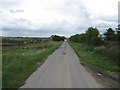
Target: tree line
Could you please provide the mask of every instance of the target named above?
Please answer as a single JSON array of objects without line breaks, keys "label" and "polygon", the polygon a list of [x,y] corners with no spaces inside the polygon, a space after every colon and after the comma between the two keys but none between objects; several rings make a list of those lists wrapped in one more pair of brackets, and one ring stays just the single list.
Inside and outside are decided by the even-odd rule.
[{"label": "tree line", "polygon": [[85,43],[90,45],[97,46],[103,45],[105,41],[109,41],[112,42],[116,41],[119,42],[120,40],[120,25],[118,25],[118,28],[117,26],[116,31],[111,28],[106,29],[106,32],[102,34],[100,34],[99,30],[97,28],[89,27],[86,31],[85,33],[79,34],[74,35],[69,38],[70,40],[76,42],[81,43]]},{"label": "tree line", "polygon": [[64,36],[52,35],[51,38],[53,41],[64,41],[65,37]]}]

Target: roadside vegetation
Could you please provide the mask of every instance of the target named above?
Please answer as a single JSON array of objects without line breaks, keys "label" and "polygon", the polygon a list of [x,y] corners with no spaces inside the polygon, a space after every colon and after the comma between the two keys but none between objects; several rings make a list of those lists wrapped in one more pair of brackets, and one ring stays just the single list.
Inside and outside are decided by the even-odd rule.
[{"label": "roadside vegetation", "polygon": [[[43,63],[48,56],[49,55],[64,42],[61,41],[59,42],[47,39],[45,39],[47,41],[43,41],[45,40],[43,39],[40,40],[40,42],[34,43],[35,42],[30,42],[26,44],[22,43],[24,44],[21,43],[21,45],[17,45],[15,42],[17,41],[13,39],[17,39],[15,38],[13,38],[12,42],[13,44],[13,41],[15,45],[9,46],[11,45],[5,46],[3,45],[2,62],[2,87],[5,88],[18,88],[22,85],[23,85],[26,79]],[[27,38],[31,41],[34,41],[34,39],[30,38],[32,39]],[[24,39],[22,38],[18,38],[23,40],[20,41],[24,42]],[[9,42],[6,43],[10,43],[10,41],[11,40],[8,40]],[[39,42],[39,39],[38,40]],[[19,43],[19,40],[18,41]]]},{"label": "roadside vegetation", "polygon": [[102,34],[100,34],[98,29],[97,28],[89,27],[86,31],[85,33],[81,34],[77,34],[70,37],[69,40],[70,45],[73,47],[80,58],[82,60],[91,65],[99,68],[104,70],[118,72],[120,71],[120,54],[119,56],[120,51],[119,48],[120,44],[119,40],[120,42],[120,26],[119,24],[115,31],[112,28],[106,29],[106,32]]}]

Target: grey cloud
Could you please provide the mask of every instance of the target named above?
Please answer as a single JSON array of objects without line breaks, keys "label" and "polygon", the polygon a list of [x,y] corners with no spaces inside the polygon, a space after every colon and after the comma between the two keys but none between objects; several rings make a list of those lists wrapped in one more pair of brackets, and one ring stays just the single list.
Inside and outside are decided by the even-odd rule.
[{"label": "grey cloud", "polygon": [[[4,24],[2,30],[3,30],[3,34],[9,36],[49,36],[53,34],[55,34],[68,35],[68,36],[79,33],[84,33],[87,28],[91,26],[96,27],[100,30],[100,33],[104,33],[106,28],[110,28],[108,27],[115,28],[117,25],[117,15],[115,16],[104,16],[96,17],[95,19],[91,19],[90,17],[91,15],[87,10],[85,6],[82,2],[83,1],[76,0],[66,1],[63,6],[59,7],[58,9],[61,15],[68,16],[72,17],[72,21],[66,20],[68,19],[63,20],[60,22],[53,22],[48,25],[45,23],[41,23],[43,24],[38,23],[37,25],[31,21],[24,18],[14,19],[9,21],[5,21],[8,23],[6,24]],[[8,12],[13,13],[23,13],[24,11],[25,10],[12,9]],[[115,24],[106,23],[102,22],[98,22],[100,21],[112,22]],[[36,28],[31,28],[34,27]]]},{"label": "grey cloud", "polygon": [[22,28],[26,29],[31,30],[34,28],[34,24],[32,24],[32,22],[28,20],[23,18],[18,18],[20,19],[15,19],[8,21],[10,20],[6,21],[4,21],[8,23],[3,23],[2,25],[3,29],[7,30],[10,29],[17,29],[15,28],[24,29]]},{"label": "grey cloud", "polygon": [[23,10],[18,9],[16,10],[12,9],[11,8],[10,13],[23,13],[25,11]]},{"label": "grey cloud", "polygon": [[99,19],[110,22],[118,22],[118,16],[116,15],[112,16],[102,16],[95,19]]},{"label": "grey cloud", "polygon": [[48,30],[42,29],[44,30],[40,29],[36,30],[30,30],[32,31],[22,28],[12,28],[4,27],[2,30],[3,37],[4,36],[35,36],[42,37],[40,36],[44,37],[45,35],[45,37],[50,36],[55,34],[68,35],[69,33],[69,35],[73,33],[74,32],[70,32],[63,30],[59,29],[55,30],[53,30],[49,29],[51,30],[47,29]]}]

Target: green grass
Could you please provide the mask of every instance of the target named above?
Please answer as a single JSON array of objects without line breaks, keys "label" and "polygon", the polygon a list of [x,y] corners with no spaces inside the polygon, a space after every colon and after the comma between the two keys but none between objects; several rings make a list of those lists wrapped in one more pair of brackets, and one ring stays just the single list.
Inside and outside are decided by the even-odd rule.
[{"label": "green grass", "polygon": [[2,87],[2,55],[0,51],[0,90]]},{"label": "green grass", "polygon": [[87,45],[78,43],[72,42],[69,41],[69,44],[73,47],[77,54],[80,58],[80,60],[84,61],[88,64],[94,67],[100,68],[100,69],[108,71],[113,71],[117,72],[119,70],[120,72],[120,67],[117,65],[119,64],[117,64],[112,61],[107,57],[103,57],[99,54],[97,54],[93,51],[95,50],[91,51],[86,50],[88,49],[88,46]]},{"label": "green grass", "polygon": [[48,56],[49,55],[57,48],[63,43],[61,42],[44,42],[46,43],[32,45],[28,46],[13,50],[7,51],[3,53],[2,54],[3,63],[2,66],[3,74],[2,87],[5,88],[18,88],[22,85],[23,85],[25,80],[37,69],[38,65],[38,62],[40,66]]}]

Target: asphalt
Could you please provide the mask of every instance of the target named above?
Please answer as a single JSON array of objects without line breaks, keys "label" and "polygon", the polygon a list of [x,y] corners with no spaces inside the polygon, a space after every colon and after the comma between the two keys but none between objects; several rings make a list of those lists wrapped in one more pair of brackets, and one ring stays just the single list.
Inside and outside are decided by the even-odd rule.
[{"label": "asphalt", "polygon": [[80,63],[79,57],[78,57],[73,49],[68,43],[69,42],[64,42],[58,49],[49,56],[48,57],[40,68],[37,69],[26,81],[25,85],[24,85],[20,88],[101,88],[102,86],[98,83],[96,81],[92,76]]}]

